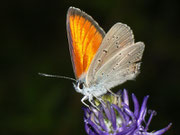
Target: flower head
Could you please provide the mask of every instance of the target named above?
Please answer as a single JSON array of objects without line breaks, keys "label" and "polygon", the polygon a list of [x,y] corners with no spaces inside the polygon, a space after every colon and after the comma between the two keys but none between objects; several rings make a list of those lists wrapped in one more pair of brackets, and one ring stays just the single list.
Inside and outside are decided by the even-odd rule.
[{"label": "flower head", "polygon": [[134,105],[134,111],[130,110],[129,103],[128,94],[126,90],[123,90],[122,96],[119,95],[121,94],[114,95],[110,95],[106,103],[102,102],[99,106],[99,109],[92,107],[88,108],[84,108],[85,115],[84,116],[85,127],[87,134],[92,135],[161,135],[167,131],[170,127],[171,123],[166,127],[160,130],[153,132],[148,132],[148,127],[152,119],[152,117],[157,113],[154,111],[149,111],[150,115],[150,116],[147,122],[145,121],[145,117],[147,113],[147,101],[149,97],[150,96],[145,96],[142,104],[140,108],[137,98],[134,94],[132,94],[132,98]]}]

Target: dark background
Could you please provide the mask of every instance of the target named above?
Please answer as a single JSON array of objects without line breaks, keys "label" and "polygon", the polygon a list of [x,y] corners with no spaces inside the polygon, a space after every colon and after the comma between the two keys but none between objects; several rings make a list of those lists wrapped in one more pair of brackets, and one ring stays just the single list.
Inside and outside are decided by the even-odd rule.
[{"label": "dark background", "polygon": [[179,120],[180,108],[180,71],[179,73],[180,65],[180,36],[179,32],[180,28],[180,11],[178,2],[174,0],[136,0],[132,1],[128,0],[94,0],[90,1],[60,0],[45,1],[33,0],[19,1],[21,0],[12,1],[8,0],[0,3],[0,29],[1,33],[0,38],[1,53],[0,60],[1,65],[0,76],[0,135],[69,135],[73,134],[76,135],[85,134],[84,128],[82,104],[80,100],[83,96],[75,91],[70,80],[46,78],[37,75],[38,72],[74,77],[68,47],[68,43],[66,33],[66,12],[70,6],[74,6],[83,10],[92,16],[100,25],[107,32],[114,23],[121,22],[128,24],[133,30],[136,41],[143,41],[146,46],[142,61],[141,74],[137,77],[135,81],[129,81],[115,89],[113,91],[124,88],[128,89],[129,93],[135,93],[141,103],[144,95],[150,95],[148,104],[148,108],[156,110],[158,115],[153,118],[150,127],[150,131],[161,129],[166,126],[171,122],[173,123],[172,128],[165,134],[170,135],[174,135],[179,133],[180,119]]}]

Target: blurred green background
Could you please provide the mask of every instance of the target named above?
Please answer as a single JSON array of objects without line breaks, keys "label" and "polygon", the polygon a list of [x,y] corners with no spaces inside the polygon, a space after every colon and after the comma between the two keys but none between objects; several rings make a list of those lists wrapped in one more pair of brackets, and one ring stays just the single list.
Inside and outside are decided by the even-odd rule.
[{"label": "blurred green background", "polygon": [[180,120],[179,116],[180,112],[180,56],[180,36],[179,32],[180,28],[180,10],[178,0],[136,0],[132,1],[128,0],[94,0],[90,1],[80,0],[53,0],[49,1],[31,0],[22,1],[18,0],[11,0],[7,1],[1,1],[0,7],[1,23],[1,38],[0,43],[1,47],[0,60],[1,64],[0,77],[0,135],[77,135],[81,135],[85,134],[83,120],[83,113],[81,99],[82,95],[75,92],[71,81],[61,79],[47,78],[38,76],[38,72],[74,77],[68,47],[68,43],[66,33],[66,12],[70,6],[74,6],[83,10],[92,16],[100,25],[107,32],[114,23],[119,22],[128,24],[132,29],[134,33],[136,41],[143,41],[146,46],[142,61],[141,74],[137,77],[135,81],[130,81],[112,90],[114,91],[125,88],[131,93],[135,93],[139,100],[142,101],[144,96],[150,94],[148,105],[148,109],[153,109],[157,111],[157,116],[154,117],[150,126],[150,131],[160,129],[166,126],[171,122],[173,123],[172,128],[165,134],[170,135],[174,135],[179,133]]}]

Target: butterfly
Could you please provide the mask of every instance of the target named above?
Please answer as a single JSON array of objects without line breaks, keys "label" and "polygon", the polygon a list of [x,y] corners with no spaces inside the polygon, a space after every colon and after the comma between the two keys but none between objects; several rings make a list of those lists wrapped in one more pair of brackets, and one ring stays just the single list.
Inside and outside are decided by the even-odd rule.
[{"label": "butterfly", "polygon": [[113,25],[110,30],[106,34],[104,31],[92,17],[79,9],[74,7],[70,7],[67,12],[67,23],[66,21],[67,29],[67,34],[69,45],[69,49],[72,63],[76,79],[76,83],[73,83],[75,90],[80,93],[84,95],[81,101],[84,105],[89,106],[83,101],[88,100],[91,104],[94,97],[98,99],[103,95],[107,93],[112,88],[123,83],[128,80],[132,80],[139,74],[140,70],[140,66],[143,53],[145,46],[143,42],[139,42],[135,43],[133,33],[129,26],[125,24],[119,22]]}]

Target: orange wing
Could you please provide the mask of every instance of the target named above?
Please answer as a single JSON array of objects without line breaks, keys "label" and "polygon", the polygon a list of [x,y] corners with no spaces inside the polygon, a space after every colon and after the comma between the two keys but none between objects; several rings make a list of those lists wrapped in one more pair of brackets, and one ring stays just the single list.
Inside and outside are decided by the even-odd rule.
[{"label": "orange wing", "polygon": [[79,9],[72,7],[71,6],[68,10],[67,15],[67,32],[69,44],[70,54],[71,52],[71,58],[73,65],[74,70],[76,78],[78,78],[84,73],[86,73],[94,56],[96,53],[105,35],[105,33],[101,27],[94,21],[92,17],[88,15],[84,12]]}]

